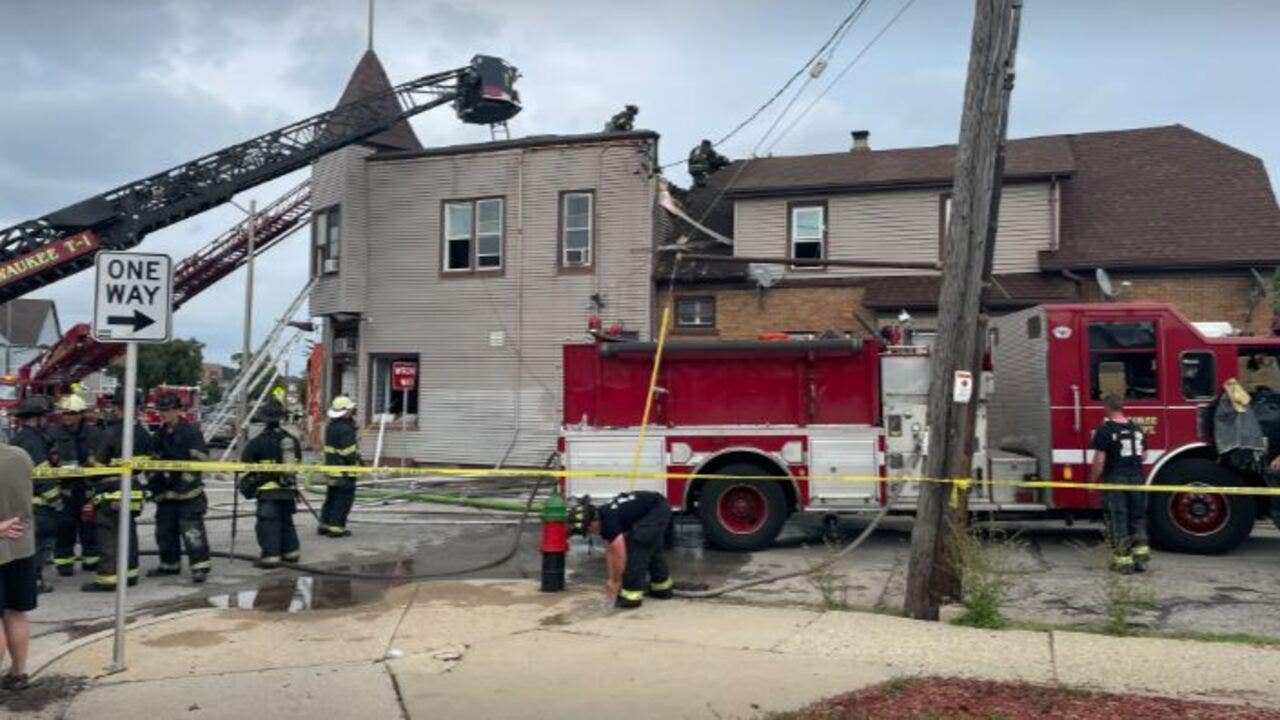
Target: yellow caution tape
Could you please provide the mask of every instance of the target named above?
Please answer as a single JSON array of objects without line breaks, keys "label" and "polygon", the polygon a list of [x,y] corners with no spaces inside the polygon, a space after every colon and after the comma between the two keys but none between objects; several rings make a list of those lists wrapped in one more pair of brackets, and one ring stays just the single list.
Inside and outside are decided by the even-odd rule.
[{"label": "yellow caution tape", "polygon": [[[38,478],[51,477],[55,478],[117,475],[128,469],[144,472],[275,473],[307,474],[390,475],[401,477],[509,478],[513,477],[571,479],[618,479],[632,476],[628,471],[607,470],[505,469],[449,467],[403,467],[310,464],[298,463],[260,463],[134,459],[114,466],[70,469],[58,468],[35,468],[33,475]],[[655,480],[788,481],[871,483],[927,483],[952,485],[952,501],[957,503],[961,494],[976,485],[1030,489],[1078,489],[1097,491],[1181,493],[1280,497],[1280,488],[1253,486],[1214,486],[1206,483],[1176,485],[1101,483],[1030,479],[1016,480],[964,478],[884,477],[872,475],[754,476],[651,471],[635,473],[635,478]]]}]

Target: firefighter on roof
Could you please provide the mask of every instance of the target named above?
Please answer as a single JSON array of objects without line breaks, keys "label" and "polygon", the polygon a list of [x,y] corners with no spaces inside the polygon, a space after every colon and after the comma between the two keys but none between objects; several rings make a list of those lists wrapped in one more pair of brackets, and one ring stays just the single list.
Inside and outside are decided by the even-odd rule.
[{"label": "firefighter on roof", "polygon": [[[160,565],[146,574],[150,577],[180,574],[182,550],[185,546],[193,582],[204,583],[211,569],[210,551],[204,521],[207,505],[201,473],[192,471],[164,471],[150,473],[147,484],[149,493],[157,505],[155,534],[160,556]],[[199,428],[192,424],[181,421],[182,410],[180,398],[168,392],[157,400],[156,406],[163,419],[153,438],[153,453],[157,460],[191,461],[208,461],[208,450]]]},{"label": "firefighter on roof", "polygon": [[[346,395],[338,395],[333,400],[327,412],[330,421],[326,427],[324,445],[324,464],[329,465],[360,465],[361,461],[358,443],[358,435],[354,420],[355,403]],[[346,527],[347,519],[353,504],[355,495],[356,477],[351,473],[328,474],[326,496],[321,510],[318,531],[321,536],[334,537],[350,536],[350,532]]]},{"label": "firefighter on roof", "polygon": [[638,113],[638,106],[631,104],[627,104],[623,110],[615,114],[605,125],[604,132],[627,132],[633,130],[635,118]]},{"label": "firefighter on roof", "polygon": [[[1115,395],[1109,395],[1102,400],[1106,411],[1106,419],[1093,435],[1091,446],[1094,452],[1091,467],[1090,482],[1109,484],[1144,484],[1142,465],[1145,450],[1144,433],[1125,415],[1123,400]],[[1107,532],[1113,550],[1112,569],[1124,574],[1146,571],[1151,555],[1147,532],[1146,512],[1148,500],[1146,492],[1120,491],[1103,491],[1103,505],[1107,518]]]},{"label": "firefighter on roof", "polygon": [[[102,550],[102,560],[94,581],[81,586],[84,592],[107,592],[115,589],[122,571],[118,551],[119,514],[121,503],[126,501],[122,493],[121,475],[108,475],[94,478],[91,484],[91,495],[99,544]],[[102,432],[96,456],[99,465],[112,465],[123,459],[124,407],[124,389],[121,385],[112,398],[112,417]],[[142,509],[144,496],[140,477],[135,477],[127,500],[132,520],[129,526],[127,562],[123,571],[129,586],[136,585],[139,573],[137,527],[136,520]],[[151,433],[135,417],[133,457],[143,459],[151,457],[154,442]]]},{"label": "firefighter on roof", "polygon": [[[96,571],[101,558],[89,500],[89,477],[64,477],[59,480],[63,503],[58,522],[53,562],[60,576],[74,576],[76,562],[80,562],[84,571]],[[79,394],[68,394],[59,399],[60,424],[52,429],[51,436],[57,447],[60,467],[65,469],[86,468],[96,464],[95,452],[99,444],[99,431],[87,418],[88,404]],[[82,555],[76,555],[77,541]]]},{"label": "firefighter on roof", "polygon": [[716,152],[710,140],[704,139],[690,151],[687,163],[687,169],[696,186],[704,186],[709,176],[730,164],[728,158]]},{"label": "firefighter on roof", "polygon": [[[296,478],[293,473],[264,472],[246,474],[242,480],[241,491],[246,497],[257,498],[255,531],[261,552],[257,567],[277,568],[282,562],[296,563],[300,558],[300,545],[293,517],[296,512]],[[258,415],[266,426],[246,445],[241,460],[246,463],[281,464],[285,462],[286,446],[290,446],[289,462],[301,463],[301,449],[298,440],[280,425],[286,414],[284,408],[273,399],[267,402]]]},{"label": "firefighter on roof", "polygon": [[[62,506],[61,490],[55,478],[33,478],[33,505],[37,555],[36,560],[37,587],[40,593],[52,591],[53,587],[44,579],[43,570],[53,556],[58,519]],[[15,416],[20,427],[13,436],[11,444],[27,452],[35,469],[46,468],[56,464],[56,450],[45,428],[45,417],[49,411],[48,399],[43,396],[29,396],[21,401],[15,411]]]},{"label": "firefighter on roof", "polygon": [[575,534],[595,533],[600,535],[606,543],[607,580],[604,590],[607,599],[612,599],[618,608],[639,608],[645,594],[660,599],[672,598],[673,584],[664,555],[664,538],[671,519],[670,506],[661,494],[648,491],[620,493],[607,505],[595,508],[586,497],[572,508],[569,515],[569,528]]}]

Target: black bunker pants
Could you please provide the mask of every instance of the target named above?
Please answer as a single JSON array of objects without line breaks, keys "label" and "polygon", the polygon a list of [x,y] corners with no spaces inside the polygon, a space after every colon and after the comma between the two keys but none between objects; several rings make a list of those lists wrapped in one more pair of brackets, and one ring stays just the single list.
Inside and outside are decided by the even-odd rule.
[{"label": "black bunker pants", "polygon": [[[1135,559],[1145,560],[1150,554],[1147,526],[1148,493],[1132,491],[1103,491],[1103,506],[1106,516],[1106,526],[1109,540],[1112,546],[1114,561],[1118,564],[1132,564]],[[1103,486],[1109,483],[1141,485],[1146,481],[1140,474],[1103,477]]]},{"label": "black bunker pants", "polygon": [[259,564],[270,566],[286,562],[297,562],[300,558],[300,544],[293,517],[296,512],[296,501],[291,495],[286,497],[269,496],[257,498],[255,531],[261,552]]},{"label": "black bunker pants", "polygon": [[198,497],[182,500],[162,500],[157,502],[155,535],[160,557],[160,567],[162,571],[175,572],[181,570],[181,557],[184,546],[188,557],[190,569],[193,574],[207,573],[211,570],[210,549],[204,521],[207,506],[206,497],[202,492]]},{"label": "black bunker pants", "polygon": [[625,536],[627,556],[619,598],[628,602],[637,602],[641,600],[646,589],[656,595],[667,595],[672,589],[672,582],[664,552],[664,540],[667,528],[671,521],[671,513],[668,505],[663,502],[658,504],[638,521]]}]

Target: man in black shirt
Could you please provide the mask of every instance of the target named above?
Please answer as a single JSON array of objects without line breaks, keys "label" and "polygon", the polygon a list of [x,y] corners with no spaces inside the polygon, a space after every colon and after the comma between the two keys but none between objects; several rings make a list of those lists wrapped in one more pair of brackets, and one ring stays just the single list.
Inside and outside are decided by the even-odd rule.
[{"label": "man in black shirt", "polygon": [[664,537],[671,518],[670,506],[661,494],[648,491],[620,493],[607,505],[596,509],[586,497],[570,511],[569,525],[574,534],[597,533],[606,543],[607,580],[604,591],[607,599],[614,599],[615,606],[621,608],[639,607],[647,590],[650,597],[664,599],[672,597],[673,584],[664,555]]},{"label": "man in black shirt", "polygon": [[[1141,485],[1145,484],[1142,468],[1145,446],[1143,432],[1125,416],[1122,398],[1110,394],[1103,400],[1107,418],[1095,432],[1090,445],[1094,452],[1091,466],[1090,481],[1111,484]],[[1146,492],[1124,491],[1103,491],[1103,504],[1107,519],[1107,530],[1113,550],[1112,569],[1125,574],[1145,571],[1150,558],[1146,521],[1148,499]]]}]

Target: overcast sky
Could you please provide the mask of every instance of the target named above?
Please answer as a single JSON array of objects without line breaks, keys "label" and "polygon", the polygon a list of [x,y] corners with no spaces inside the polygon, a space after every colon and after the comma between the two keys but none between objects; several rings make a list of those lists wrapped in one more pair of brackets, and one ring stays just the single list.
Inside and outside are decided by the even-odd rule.
[{"label": "overcast sky", "polygon": [[[333,106],[366,45],[366,0],[47,0],[0,0],[0,227],[33,217]],[[427,2],[423,0],[377,0],[375,46],[394,82],[462,65],[477,51],[505,57],[520,68],[525,111],[511,122],[512,135],[595,131],[625,102],[640,105],[639,125],[660,132],[663,161],[679,160],[702,137],[719,137],[776,90],[827,37],[854,2],[724,0]],[[1181,123],[1263,158],[1273,178],[1280,170],[1279,3],[1269,0],[1025,1],[1010,129],[1012,137]],[[955,142],[974,4],[968,0],[916,0],[900,19],[798,124],[760,146],[778,155],[846,150],[851,129],[868,128],[875,148]],[[239,273],[188,304],[176,317],[176,334],[205,341],[207,359],[224,361],[239,348],[243,284]],[[258,293],[255,335],[263,335],[307,279],[306,239],[301,233],[269,253]],[[873,0],[835,53],[828,73],[808,87],[792,112],[804,108],[902,7],[904,0]],[[236,221],[238,211],[225,206],[149,236],[140,249],[184,257]],[[449,110],[439,109],[413,121],[426,146],[488,139],[487,129],[459,124]],[[56,299],[64,326],[89,318],[91,271],[35,293]],[[748,155],[773,118],[768,114],[721,149],[733,158]],[[265,204],[305,174],[300,174],[242,194]],[[681,184],[687,178],[679,166],[669,172]]]}]

